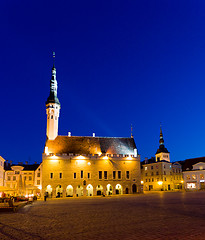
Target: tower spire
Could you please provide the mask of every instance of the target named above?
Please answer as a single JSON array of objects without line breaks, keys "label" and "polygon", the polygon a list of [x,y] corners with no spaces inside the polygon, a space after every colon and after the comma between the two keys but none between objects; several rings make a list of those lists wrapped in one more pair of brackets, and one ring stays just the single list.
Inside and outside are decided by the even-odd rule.
[{"label": "tower spire", "polygon": [[162,130],[162,124],[160,122],[160,138],[159,143],[160,145],[164,145],[164,142]]},{"label": "tower spire", "polygon": [[133,138],[133,128],[131,123],[131,138]]},{"label": "tower spire", "polygon": [[165,148],[164,143],[164,138],[163,137],[162,126],[160,122],[160,134],[159,145],[159,149],[158,147],[157,153],[161,153],[161,152],[165,153],[169,153],[167,149]]},{"label": "tower spire", "polygon": [[48,98],[46,102],[47,121],[47,136],[49,140],[54,140],[58,135],[58,122],[60,110],[60,103],[57,96],[57,82],[56,77],[55,58],[55,52],[53,52],[53,59],[52,76],[50,82],[50,93]]},{"label": "tower spire", "polygon": [[46,102],[46,104],[51,103],[56,103],[60,105],[60,103],[57,96],[57,84],[56,75],[55,60],[55,52],[53,52],[53,62],[52,73],[52,77],[50,81],[50,94]]},{"label": "tower spire", "polygon": [[53,52],[53,68],[55,68],[55,52]]}]

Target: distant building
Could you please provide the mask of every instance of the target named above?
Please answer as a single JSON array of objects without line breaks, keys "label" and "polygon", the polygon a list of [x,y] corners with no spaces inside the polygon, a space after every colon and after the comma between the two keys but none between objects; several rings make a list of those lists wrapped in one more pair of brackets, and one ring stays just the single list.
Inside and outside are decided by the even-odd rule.
[{"label": "distant building", "polygon": [[183,187],[183,182],[181,164],[176,162],[171,164],[170,159],[170,154],[164,145],[164,142],[162,130],[160,127],[160,133],[159,148],[155,154],[155,158],[151,158],[150,160],[145,160],[142,164],[142,174],[143,190],[146,191],[166,191],[182,189]]},{"label": "distant building", "polygon": [[0,155],[0,186],[4,186],[4,165],[5,159],[3,159]]},{"label": "distant building", "polygon": [[181,162],[183,169],[184,185],[186,190],[204,190],[205,188],[205,157],[199,157],[201,158],[186,159],[186,160]]},{"label": "distant building", "polygon": [[136,145],[133,137],[127,138],[96,137],[94,133],[92,137],[85,137],[71,136],[70,131],[67,136],[58,136],[58,123],[60,108],[60,103],[57,96],[56,68],[53,64],[52,73],[52,77],[50,83],[50,94],[46,102],[47,122],[47,138],[42,159],[42,191],[47,193],[51,197],[89,196],[98,195],[108,195],[117,194],[136,193],[141,191],[141,185],[140,156],[138,155]]},{"label": "distant building", "polygon": [[5,181],[4,179],[5,185],[5,193],[11,195],[16,196],[33,194],[34,195],[40,195],[41,183],[42,182],[36,182],[38,181],[37,175],[40,171],[41,165],[37,164],[28,165],[28,164],[23,165],[25,164],[20,163],[19,165],[13,165],[7,164],[5,167]]}]

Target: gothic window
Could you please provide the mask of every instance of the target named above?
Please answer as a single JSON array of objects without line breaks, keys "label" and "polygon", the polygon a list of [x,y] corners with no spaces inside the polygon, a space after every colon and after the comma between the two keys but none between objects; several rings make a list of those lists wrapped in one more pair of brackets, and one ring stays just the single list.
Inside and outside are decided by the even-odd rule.
[{"label": "gothic window", "polygon": [[130,177],[129,171],[126,171],[126,178],[129,179]]},{"label": "gothic window", "polygon": [[107,179],[107,171],[104,171],[104,179]]},{"label": "gothic window", "polygon": [[102,171],[99,171],[99,179],[102,179]]},{"label": "gothic window", "polygon": [[74,179],[76,179],[76,172],[74,172]]}]

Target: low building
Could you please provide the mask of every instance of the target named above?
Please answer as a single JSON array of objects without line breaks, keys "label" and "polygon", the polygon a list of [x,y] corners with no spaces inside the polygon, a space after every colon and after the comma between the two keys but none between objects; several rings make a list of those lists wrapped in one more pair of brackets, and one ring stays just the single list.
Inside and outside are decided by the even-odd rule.
[{"label": "low building", "polygon": [[156,153],[154,158],[149,159],[142,162],[142,174],[143,190],[146,191],[166,191],[182,189],[183,187],[183,180],[182,173],[181,164],[177,162],[173,163],[170,162],[170,154],[164,145],[164,142],[162,130],[160,128],[160,137],[159,144],[160,142],[159,148]]},{"label": "low building", "polygon": [[0,156],[0,186],[4,186],[4,165],[5,159],[2,159],[4,158]]},{"label": "low building", "polygon": [[[189,159],[185,160],[184,164],[184,168],[185,168],[183,172],[184,181],[184,185],[186,190],[203,190],[205,189],[205,157],[203,158],[199,158]],[[198,160],[200,162],[195,162]],[[204,162],[202,162],[203,160]]]},{"label": "low building", "polygon": [[12,165],[9,164],[5,166],[5,187],[7,188],[6,193],[10,195],[16,196],[23,195],[28,195],[32,194],[35,195],[40,194],[40,190],[36,184],[35,186],[35,170],[39,168],[39,164],[34,164],[30,165],[26,164]]}]

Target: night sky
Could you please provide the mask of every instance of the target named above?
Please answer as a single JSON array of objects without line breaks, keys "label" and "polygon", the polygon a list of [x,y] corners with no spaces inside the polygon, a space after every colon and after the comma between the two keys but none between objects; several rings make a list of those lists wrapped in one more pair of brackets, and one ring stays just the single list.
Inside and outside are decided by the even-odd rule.
[{"label": "night sky", "polygon": [[14,162],[41,162],[46,136],[46,112],[45,103],[49,94],[49,86],[51,77],[52,59],[52,51],[56,52],[56,63],[58,87],[58,95],[61,105],[59,128],[59,135],[66,135],[70,130],[74,136],[91,136],[94,131],[97,136],[120,137],[129,137],[131,123],[133,127],[133,134],[142,161],[146,157],[154,156],[159,144],[159,130],[161,121],[164,135],[165,145],[170,152],[171,161],[176,161],[194,157],[205,156],[205,22],[205,1],[172,0],[168,1],[127,1],[80,1],[42,1],[16,1],[1,1],[0,13],[1,45],[0,59],[1,81],[0,156]]}]

